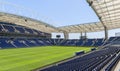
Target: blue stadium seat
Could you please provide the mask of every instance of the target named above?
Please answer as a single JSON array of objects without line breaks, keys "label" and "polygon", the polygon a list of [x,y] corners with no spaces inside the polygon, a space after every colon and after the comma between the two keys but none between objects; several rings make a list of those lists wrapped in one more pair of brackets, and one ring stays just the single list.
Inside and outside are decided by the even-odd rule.
[{"label": "blue stadium seat", "polygon": [[0,26],[0,31],[1,33],[3,29],[1,25]]},{"label": "blue stadium seat", "polygon": [[8,30],[9,33],[14,33],[15,31],[15,30],[12,26],[4,25],[2,26],[7,30]]},{"label": "blue stadium seat", "polygon": [[34,34],[34,31],[33,33],[32,29],[27,28],[23,28],[28,32],[30,33],[28,34]]},{"label": "blue stadium seat", "polygon": [[92,46],[93,42],[94,39],[88,39],[87,41],[86,39],[84,46]]},{"label": "blue stadium seat", "polygon": [[94,46],[100,46],[104,43],[103,40],[104,39],[97,39],[95,42]]},{"label": "blue stadium seat", "polygon": [[20,33],[24,34],[25,32],[25,30],[21,27],[16,27],[14,28],[20,32]]},{"label": "blue stadium seat", "polygon": [[18,47],[28,47],[28,46],[25,41],[25,40],[21,38],[18,38],[14,39],[14,45],[16,45]]},{"label": "blue stadium seat", "polygon": [[12,43],[12,42],[13,41],[8,38],[0,38],[0,47],[3,48],[11,48],[15,47]]},{"label": "blue stadium seat", "polygon": [[83,45],[83,41],[85,41],[81,39],[77,41],[76,46],[82,46]]}]

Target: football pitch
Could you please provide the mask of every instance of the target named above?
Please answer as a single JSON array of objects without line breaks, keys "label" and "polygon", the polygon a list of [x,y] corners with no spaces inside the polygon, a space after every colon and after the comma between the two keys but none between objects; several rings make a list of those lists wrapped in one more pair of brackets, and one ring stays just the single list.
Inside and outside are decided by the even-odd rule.
[{"label": "football pitch", "polygon": [[39,47],[23,48],[7,49],[0,49],[0,71],[30,71],[34,69],[39,68],[43,66],[48,65],[55,62],[63,60],[70,57],[74,56],[74,54],[75,52],[84,50],[86,52],[90,51],[91,47],[76,47],[72,46],[74,47],[70,46],[71,47],[67,46],[42,46],[44,47]]}]

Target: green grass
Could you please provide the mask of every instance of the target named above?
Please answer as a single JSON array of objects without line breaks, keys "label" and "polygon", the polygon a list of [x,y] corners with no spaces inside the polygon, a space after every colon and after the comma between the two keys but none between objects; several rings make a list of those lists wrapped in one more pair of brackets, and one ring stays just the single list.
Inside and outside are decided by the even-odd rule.
[{"label": "green grass", "polygon": [[83,50],[87,52],[90,51],[91,48],[87,47],[71,47],[67,46],[69,47],[57,46],[48,46],[44,47],[37,47],[27,48],[23,48],[7,49],[1,49],[0,52],[0,71],[29,71],[43,66],[59,61],[73,56],[75,54],[73,53],[79,51]]}]

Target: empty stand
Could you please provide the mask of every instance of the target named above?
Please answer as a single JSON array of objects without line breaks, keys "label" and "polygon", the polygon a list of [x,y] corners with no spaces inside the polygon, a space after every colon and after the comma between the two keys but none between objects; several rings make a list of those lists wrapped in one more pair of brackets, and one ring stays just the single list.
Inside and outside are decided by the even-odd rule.
[{"label": "empty stand", "polygon": [[112,59],[116,57],[117,52],[119,52],[120,50],[120,49],[116,47],[112,48],[114,47],[108,47],[110,48],[105,48],[98,51],[96,51],[87,55],[80,57],[74,59],[66,62],[60,63],[62,64],[57,64],[51,67],[46,68],[39,71],[100,71],[100,69],[104,66],[106,66],[104,65],[108,63],[106,62],[108,62]]}]

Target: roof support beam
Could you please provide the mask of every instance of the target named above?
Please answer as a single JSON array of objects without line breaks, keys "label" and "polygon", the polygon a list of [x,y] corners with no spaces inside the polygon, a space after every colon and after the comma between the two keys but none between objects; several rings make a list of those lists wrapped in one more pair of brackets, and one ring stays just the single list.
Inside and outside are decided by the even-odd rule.
[{"label": "roof support beam", "polygon": [[68,39],[69,37],[69,33],[64,31],[64,39]]},{"label": "roof support beam", "polygon": [[[97,14],[99,13],[97,13],[95,8],[94,8],[93,4],[91,6],[95,12],[101,22],[102,26],[103,24],[105,35],[105,39],[108,39],[108,31],[106,25],[104,23],[101,18],[103,18]],[[93,1],[90,2],[88,0],[89,5],[91,2],[93,3]]]},{"label": "roof support beam", "polygon": [[107,41],[108,37],[108,31],[107,27],[103,27],[105,28],[105,38]]},{"label": "roof support beam", "polygon": [[82,38],[83,34],[81,31],[81,35],[80,38]]},{"label": "roof support beam", "polygon": [[87,32],[85,32],[85,40],[87,37]]}]

